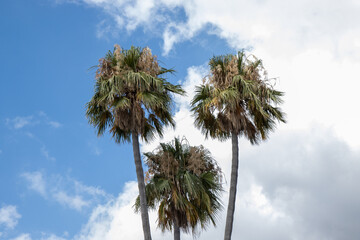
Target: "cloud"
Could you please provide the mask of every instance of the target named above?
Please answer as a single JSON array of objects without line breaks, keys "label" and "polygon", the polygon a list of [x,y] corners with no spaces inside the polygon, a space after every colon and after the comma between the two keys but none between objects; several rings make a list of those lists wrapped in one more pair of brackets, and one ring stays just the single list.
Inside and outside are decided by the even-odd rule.
[{"label": "cloud", "polygon": [[48,176],[44,176],[44,174],[38,171],[33,172],[26,172],[20,175],[20,176],[26,180],[27,185],[29,189],[34,191],[41,195],[44,199],[58,202],[60,204],[65,207],[79,211],[94,205],[95,204],[108,199],[111,196],[98,187],[88,186],[76,180],[69,177],[63,177],[60,175],[56,174]]},{"label": "cloud", "polygon": [[292,131],[285,134],[279,134],[268,142],[255,149],[245,152],[244,161],[245,171],[252,171],[256,182],[263,187],[263,193],[270,199],[272,203],[290,216],[294,226],[292,234],[302,239],[357,239],[360,235],[360,230],[356,227],[360,222],[359,217],[360,209],[357,205],[360,199],[360,192],[356,185],[360,178],[360,156],[358,151],[352,151],[347,144],[336,137],[333,132],[315,124],[312,129],[305,131]]},{"label": "cloud", "polygon": [[41,196],[46,197],[47,197],[46,183],[41,172],[36,171],[34,172],[26,172],[20,175],[26,180],[29,189],[34,191],[40,194]]},{"label": "cloud", "polygon": [[97,142],[95,141],[89,141],[87,145],[88,145],[88,146],[91,150],[91,152],[97,156],[100,156],[102,152],[102,151]]},{"label": "cloud", "polygon": [[39,117],[43,119],[41,120],[46,124],[54,128],[59,128],[63,125],[61,123],[57,121],[51,120],[45,112],[41,111],[38,114]]},{"label": "cloud", "polygon": [[9,128],[18,130],[23,128],[27,126],[34,126],[40,124],[45,124],[50,126],[54,128],[58,128],[62,126],[62,124],[61,123],[50,119],[46,113],[41,111],[39,113],[35,115],[25,116],[18,116],[12,119],[8,118],[5,119],[6,124]]},{"label": "cloud", "polygon": [[360,5],[350,0],[339,2],[334,0],[328,1],[322,0],[314,3],[309,0],[304,0],[291,4],[278,0],[256,1],[240,1],[230,0],[225,2],[198,0],[188,0],[184,1],[172,0],[162,0],[158,1],[150,0],[142,1],[138,0],[134,1],[120,0],[116,1],[108,0],[78,0],[77,3],[83,3],[101,9],[112,18],[116,27],[132,31],[140,26],[146,29],[159,29],[164,41],[164,53],[166,54],[173,48],[174,44],[191,39],[199,32],[205,30],[210,34],[215,34],[227,40],[232,47],[255,46],[263,43],[274,46],[273,51],[283,50],[294,50],[294,47],[307,47],[314,44],[318,47],[330,47],[334,49],[340,46],[339,53],[346,52],[351,53],[351,49],[359,50],[360,28],[356,23],[359,18],[358,13]]},{"label": "cloud", "polygon": [[41,238],[41,240],[67,240],[65,238],[57,236],[53,234],[51,234],[47,236]]},{"label": "cloud", "polygon": [[[42,236],[40,240],[66,240],[65,238],[57,236],[57,235],[52,234],[48,234],[42,233],[43,236]],[[17,237],[10,240],[32,240],[31,235],[27,233],[25,234],[21,234]]]},{"label": "cloud", "polygon": [[17,237],[10,240],[32,240],[29,234],[22,234]]},{"label": "cloud", "polygon": [[109,197],[109,195],[103,190],[98,187],[89,186],[85,185],[79,181],[73,180],[74,188],[75,188],[75,192],[80,193],[84,193],[92,196],[99,197]]},{"label": "cloud", "polygon": [[54,128],[58,128],[62,126],[62,124],[58,122],[54,121],[48,121],[48,125],[49,125]]},{"label": "cloud", "polygon": [[[137,183],[135,182],[127,182],[122,193],[118,197],[113,199],[106,204],[97,206],[93,211],[87,223],[73,239],[76,240],[97,240],[102,239],[102,240],[125,239],[140,239],[144,236],[141,227],[141,223],[140,214],[135,214],[132,206],[138,194]],[[163,239],[164,237],[159,231],[155,231],[155,227],[152,225],[153,239]],[[150,213],[151,221],[153,223],[155,222],[154,213]],[[164,236],[170,237],[170,235],[166,235]]]},{"label": "cloud", "polygon": [[4,226],[9,229],[12,229],[17,225],[18,221],[21,217],[17,210],[17,207],[12,205],[6,205],[1,208],[0,209],[0,226]]},{"label": "cloud", "polygon": [[51,156],[45,146],[42,146],[41,148],[41,152],[44,157],[48,160],[52,161],[52,162],[56,161],[56,158]]},{"label": "cloud", "polygon": [[67,240],[65,238],[57,236],[53,234],[48,235],[50,236],[42,237],[41,240]]},{"label": "cloud", "polygon": [[60,203],[60,204],[76,210],[79,211],[80,211],[85,207],[89,206],[91,202],[83,200],[83,197],[78,195],[73,196],[69,196],[66,192],[60,191],[58,192],[54,192],[53,195],[54,199]]},{"label": "cloud", "polygon": [[33,116],[21,117],[19,116],[12,119],[7,118],[6,120],[6,124],[12,128],[15,129],[20,129],[28,125],[32,124]]}]

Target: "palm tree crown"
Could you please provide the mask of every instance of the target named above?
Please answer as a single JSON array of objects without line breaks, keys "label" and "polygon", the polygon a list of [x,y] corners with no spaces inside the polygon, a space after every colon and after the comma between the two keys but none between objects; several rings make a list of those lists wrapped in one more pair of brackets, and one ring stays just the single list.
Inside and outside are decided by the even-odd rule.
[{"label": "palm tree crown", "polygon": [[243,135],[250,140],[251,143],[258,143],[261,139],[265,140],[268,136],[268,133],[274,129],[276,124],[276,120],[285,122],[284,113],[276,105],[282,103],[282,99],[283,93],[274,89],[270,82],[264,69],[261,61],[252,55],[252,59],[246,56],[244,52],[240,51],[237,55],[214,56],[209,62],[210,72],[206,83],[196,88],[196,94],[193,99],[192,103],[192,110],[195,115],[195,124],[202,130],[205,135],[222,140],[229,138],[232,132],[239,136]]},{"label": "palm tree crown", "polygon": [[173,70],[160,67],[156,58],[147,47],[142,49],[137,47],[132,47],[128,50],[122,49],[116,44],[113,52],[109,51],[105,58],[100,59],[96,75],[95,93],[92,99],[87,105],[87,116],[91,124],[98,129],[98,135],[101,135],[108,128],[117,142],[126,141],[131,141],[130,137],[132,132],[139,134],[145,141],[151,140],[156,132],[162,137],[163,126],[174,125],[171,113],[171,93],[184,94],[184,92],[180,86],[171,84],[161,77],[163,74],[173,72]]},{"label": "palm tree crown", "polygon": [[[177,227],[187,233],[190,229],[194,232],[197,226],[204,228],[210,222],[215,225],[215,219],[218,212],[221,208],[219,195],[222,190],[221,181],[221,171],[212,157],[209,151],[202,146],[190,146],[185,138],[182,140],[175,138],[171,143],[161,143],[159,147],[153,152],[145,153],[146,159],[146,163],[149,167],[148,172],[148,182],[146,185],[146,193],[149,207],[155,208],[159,204],[158,215],[158,225],[163,231],[167,229],[170,230]],[[139,198],[134,206],[138,209],[139,203]]]}]

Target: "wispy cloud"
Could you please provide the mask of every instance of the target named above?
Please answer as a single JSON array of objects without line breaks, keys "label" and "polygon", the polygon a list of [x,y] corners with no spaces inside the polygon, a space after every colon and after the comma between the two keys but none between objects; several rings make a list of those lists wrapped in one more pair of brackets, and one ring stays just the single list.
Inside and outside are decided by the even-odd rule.
[{"label": "wispy cloud", "polygon": [[45,146],[42,146],[41,148],[41,152],[44,157],[49,160],[53,162],[57,161],[56,160],[56,158],[52,156],[51,156],[49,152]]},{"label": "wispy cloud", "polygon": [[74,210],[81,211],[85,208],[92,206],[92,205],[110,197],[106,192],[98,187],[88,186],[80,182],[69,177],[64,177],[58,174],[47,176],[38,171],[33,172],[27,172],[20,175],[26,180],[28,189],[32,190],[38,193],[47,200],[55,201],[64,206]]},{"label": "wispy cloud", "polygon": [[[52,234],[42,233],[40,240],[67,240],[67,238],[61,237],[51,233]],[[33,239],[30,234],[26,233],[22,233],[24,234],[21,234],[17,237],[10,240],[31,240]],[[1,234],[0,236],[1,238]]]},{"label": "wispy cloud", "polygon": [[53,195],[54,199],[60,203],[61,205],[80,211],[85,207],[86,207],[90,205],[90,201],[85,201],[82,196],[78,195],[69,196],[66,192],[60,191],[58,192],[54,192]]},{"label": "wispy cloud", "polygon": [[47,114],[45,112],[41,111],[38,114],[39,117],[41,117],[44,123],[54,128],[58,128],[62,126],[62,124],[61,123],[57,121],[51,120]]},{"label": "wispy cloud", "polygon": [[62,126],[62,124],[61,123],[57,121],[51,120],[45,112],[40,111],[39,113],[28,116],[17,116],[13,118],[6,118],[5,121],[6,124],[9,128],[17,130],[21,129],[27,126],[34,126],[40,124],[45,124],[54,128],[58,128]]},{"label": "wispy cloud", "polygon": [[61,237],[58,236],[54,234],[49,234],[51,235],[44,236],[40,239],[43,240],[66,240],[65,238]]},{"label": "wispy cloud", "polygon": [[20,175],[26,180],[29,189],[34,191],[40,194],[41,196],[46,197],[47,197],[46,183],[45,181],[42,173],[38,171],[34,171],[36,172],[26,172]]},{"label": "wispy cloud", "polygon": [[34,123],[33,120],[33,116],[21,117],[19,116],[12,119],[7,118],[6,121],[5,119],[7,125],[11,128],[16,129],[20,129],[26,126]]},{"label": "wispy cloud", "polygon": [[62,126],[62,124],[58,122],[54,121],[48,121],[48,123],[47,121],[48,125],[52,126],[50,127],[58,128]]},{"label": "wispy cloud", "polygon": [[100,156],[102,152],[100,147],[99,147],[97,142],[91,141],[89,141],[88,143],[88,147],[92,150],[90,151],[97,156]]},{"label": "wispy cloud", "polygon": [[29,234],[25,233],[27,234],[22,234],[15,238],[11,239],[12,240],[32,240],[32,237],[31,239],[30,234]]},{"label": "wispy cloud", "polygon": [[0,209],[0,226],[2,226],[2,225],[9,229],[12,229],[17,225],[18,221],[21,217],[17,210],[17,207],[13,205],[6,205],[1,208]]},{"label": "wispy cloud", "polygon": [[79,193],[83,193],[96,197],[108,197],[108,194],[103,190],[98,187],[84,185],[84,184],[78,181],[74,180],[72,180],[74,184],[75,192]]},{"label": "wispy cloud", "polygon": [[[70,3],[83,3],[100,9],[106,13],[114,22],[112,29],[125,29],[130,32],[139,27],[149,29],[163,37],[163,47],[165,55],[173,48],[174,44],[191,39],[204,29],[210,34],[214,34],[228,41],[230,45],[237,48],[246,45],[256,46],[267,41],[276,47],[275,51],[281,47],[290,49],[292,44],[302,46],[315,44],[319,47],[322,42],[329,48],[328,44],[336,45],[348,54],[352,54],[350,49],[355,47],[359,53],[358,45],[360,27],[355,24],[359,18],[358,13],[360,6],[354,0],[347,0],[340,2],[333,0],[327,1],[321,0],[314,3],[309,0],[298,1],[293,4],[277,0],[263,1],[243,1],[231,0],[224,4],[220,4],[216,1],[188,0],[181,1],[175,0],[120,1],[106,0],[71,0]],[[111,32],[108,25],[99,28],[102,33]],[[335,34],[331,26],[335,26],[338,30]],[[179,18],[181,11],[185,13],[183,17]],[[239,14],[238,9],[247,9]],[[211,29],[205,29],[210,25]]]}]

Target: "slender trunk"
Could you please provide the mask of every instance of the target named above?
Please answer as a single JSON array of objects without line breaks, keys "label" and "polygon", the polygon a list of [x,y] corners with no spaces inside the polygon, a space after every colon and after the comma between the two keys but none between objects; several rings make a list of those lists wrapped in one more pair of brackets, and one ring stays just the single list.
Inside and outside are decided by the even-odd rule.
[{"label": "slender trunk", "polygon": [[144,234],[144,239],[147,240],[151,240],[151,236],[149,220],[147,204],[146,203],[146,198],[145,189],[144,176],[141,159],[140,154],[138,135],[136,132],[132,132],[132,142],[133,148],[134,158],[136,169],[137,179],[140,198],[140,207],[142,222],[142,226]]},{"label": "slender trunk", "polygon": [[230,183],[229,200],[227,212],[226,221],[224,240],[231,240],[231,237],[233,225],[233,221],[235,209],[236,194],[237,188],[238,169],[239,157],[238,136],[234,131],[232,134],[232,157],[231,176]]},{"label": "slender trunk", "polygon": [[180,240],[180,230],[177,218],[175,216],[174,218],[174,240]]}]

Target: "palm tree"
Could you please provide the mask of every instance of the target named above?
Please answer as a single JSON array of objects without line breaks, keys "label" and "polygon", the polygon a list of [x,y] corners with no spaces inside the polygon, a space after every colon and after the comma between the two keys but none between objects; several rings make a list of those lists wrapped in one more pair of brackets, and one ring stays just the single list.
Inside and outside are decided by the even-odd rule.
[{"label": "palm tree", "polygon": [[[202,146],[190,146],[186,139],[180,140],[176,137],[171,143],[161,143],[159,147],[153,152],[145,153],[146,159],[146,163],[149,167],[148,174],[148,182],[146,186],[147,205],[153,209],[159,206],[158,213],[158,226],[164,231],[174,229],[174,240],[180,240],[180,229],[187,233],[191,229],[194,235],[197,225],[204,229],[211,221],[215,226],[215,219],[217,214],[221,207],[219,196],[222,189],[221,181],[222,173],[209,151]],[[139,207],[139,197],[134,205],[137,211]]]},{"label": "palm tree", "polygon": [[215,56],[209,61],[210,73],[206,83],[196,88],[196,93],[191,103],[195,118],[195,125],[202,130],[206,137],[216,138],[221,140],[232,139],[232,161],[230,187],[224,239],[230,240],[232,231],[237,184],[239,156],[238,137],[243,136],[247,138],[252,144],[257,144],[260,140],[264,140],[268,138],[270,132],[275,129],[276,121],[285,122],[285,115],[277,105],[281,104],[283,93],[274,89],[268,78],[261,61],[252,55],[246,56],[243,50],[236,55]]},{"label": "palm tree", "polygon": [[92,98],[87,104],[87,110],[86,115],[90,124],[94,126],[97,130],[98,135],[101,135],[108,129],[117,143],[132,141],[136,172],[140,197],[140,206],[144,236],[145,240],[151,240],[151,235],[145,193],[145,189],[144,176],[140,154],[139,143],[139,136],[145,141],[149,141],[153,139],[156,133],[162,136],[164,126],[175,126],[171,113],[171,106],[172,98],[171,93],[180,94],[185,94],[180,86],[170,84],[162,75],[174,71],[159,66],[156,56],[152,55],[151,50],[147,48],[132,47],[128,50],[121,49],[118,45],[115,45],[114,52],[109,51],[105,57],[101,58],[97,67],[96,76],[95,92]]}]

